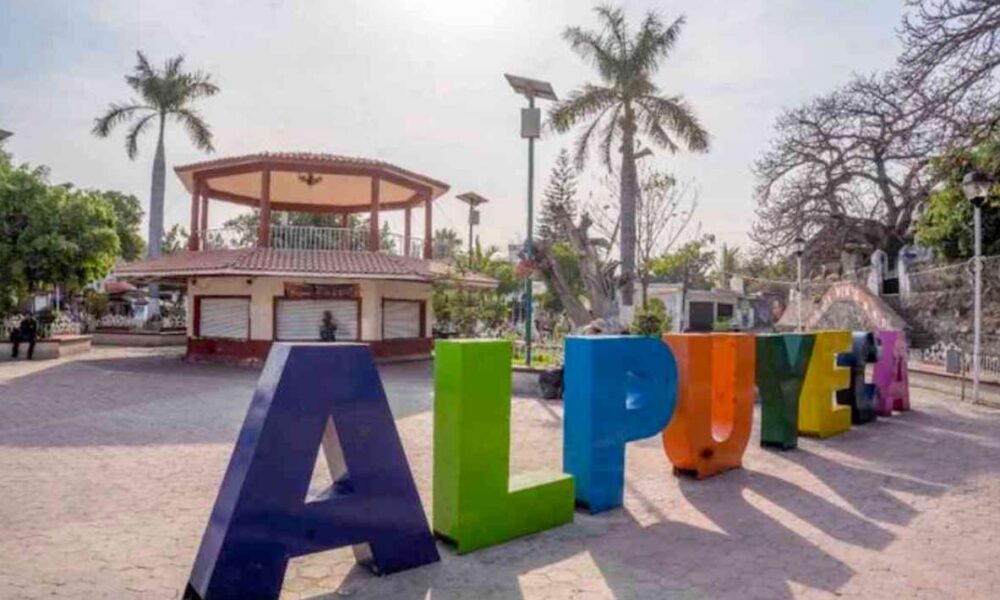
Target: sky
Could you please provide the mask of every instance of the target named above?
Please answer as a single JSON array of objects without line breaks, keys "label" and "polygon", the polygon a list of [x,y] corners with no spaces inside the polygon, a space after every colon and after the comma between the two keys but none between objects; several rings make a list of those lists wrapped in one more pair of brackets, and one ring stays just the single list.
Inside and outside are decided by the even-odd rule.
[{"label": "sky", "polygon": [[[468,208],[453,196],[472,190],[492,200],[483,207],[479,235],[484,243],[502,245],[523,238],[526,224],[527,147],[519,135],[519,111],[525,101],[510,89],[502,75],[507,72],[550,81],[561,97],[585,82],[599,83],[592,67],[573,53],[561,37],[566,26],[597,27],[592,3],[578,0],[214,0],[210,2],[183,0],[0,0],[0,128],[16,133],[6,144],[17,161],[50,166],[52,182],[131,193],[148,203],[155,134],[146,135],[135,162],[125,156],[124,129],[103,140],[90,134],[94,119],[113,101],[126,101],[132,94],[122,79],[135,65],[135,50],[143,50],[155,64],[182,53],[189,68],[210,72],[222,91],[199,106],[215,134],[215,158],[262,151],[313,151],[380,159],[449,183],[452,191],[435,201],[434,226],[455,228],[465,239]],[[621,2],[633,24],[651,9],[670,21],[683,14],[687,21],[677,44],[654,80],[664,94],[685,96],[712,137],[708,154],[671,154],[661,151],[646,160],[692,184],[699,196],[695,222],[722,242],[748,248],[754,208],[752,163],[766,148],[779,112],[839,86],[854,72],[867,73],[890,67],[900,48],[894,32],[903,10],[901,0],[638,0]],[[168,128],[166,224],[188,223],[190,200],[171,167],[210,158],[192,146],[181,127]],[[576,135],[548,133],[536,143],[536,199],[540,196],[559,149],[572,146]],[[601,164],[593,158],[581,178],[581,196],[601,198]],[[210,212],[213,227],[245,209],[215,201]],[[389,215],[390,226],[401,231],[401,214]],[[414,231],[423,232],[422,219],[415,214]]]}]

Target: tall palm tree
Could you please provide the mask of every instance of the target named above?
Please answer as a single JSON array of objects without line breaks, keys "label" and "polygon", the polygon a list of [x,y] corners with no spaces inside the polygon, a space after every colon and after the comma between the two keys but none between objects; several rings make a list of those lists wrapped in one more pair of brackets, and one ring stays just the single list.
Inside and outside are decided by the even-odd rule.
[{"label": "tall palm tree", "polygon": [[683,146],[692,151],[703,152],[708,150],[709,137],[686,101],[679,95],[663,95],[652,79],[673,47],[685,21],[683,15],[666,27],[657,12],[649,12],[633,36],[620,7],[600,6],[595,9],[602,26],[601,31],[586,31],[578,27],[567,28],[562,36],[576,53],[596,67],[601,83],[584,85],[570,93],[566,100],[555,105],[549,116],[552,127],[559,132],[565,132],[581,122],[586,124],[576,144],[575,161],[581,169],[596,137],[603,163],[609,171],[613,170],[612,153],[621,152],[620,177],[622,300],[625,306],[633,305],[636,243],[636,206],[639,189],[636,173],[636,145],[640,138],[646,143],[675,152]]},{"label": "tall palm tree", "polygon": [[101,138],[107,137],[117,125],[129,122],[130,127],[126,136],[126,149],[129,159],[134,160],[138,153],[138,137],[152,125],[158,126],[158,140],[153,164],[149,214],[148,257],[160,256],[163,233],[163,215],[165,184],[165,166],[164,133],[168,118],[185,127],[193,144],[198,148],[207,152],[214,151],[211,130],[201,115],[191,106],[195,101],[216,94],[219,90],[209,75],[199,71],[187,72],[182,70],[184,56],[169,58],[160,69],[153,67],[140,50],[134,71],[125,77],[125,81],[140,97],[123,103],[111,103],[104,115],[96,119],[92,133]]}]

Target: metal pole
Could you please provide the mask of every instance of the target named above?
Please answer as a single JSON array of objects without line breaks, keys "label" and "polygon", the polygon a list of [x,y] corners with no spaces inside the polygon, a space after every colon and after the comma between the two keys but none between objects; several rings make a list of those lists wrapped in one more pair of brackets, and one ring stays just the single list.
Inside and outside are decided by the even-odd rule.
[{"label": "metal pole", "polygon": [[974,209],[974,261],[975,285],[974,294],[974,333],[973,356],[973,403],[979,403],[981,347],[981,331],[982,309],[981,303],[982,289],[981,222],[981,208],[977,205]]},{"label": "metal pole", "polygon": [[804,302],[802,284],[802,257],[800,252],[797,256],[797,286],[798,296],[797,319],[797,328],[799,332],[804,331],[803,326],[803,300]]},{"label": "metal pole", "polygon": [[[534,137],[528,137],[528,175],[526,256],[529,263],[533,262],[534,255],[533,248],[533,189]],[[525,285],[526,304],[525,309],[525,333],[526,349],[525,360],[526,366],[530,366],[532,361],[533,294],[531,275],[526,278]],[[534,97],[529,95],[529,108],[534,108]]]}]

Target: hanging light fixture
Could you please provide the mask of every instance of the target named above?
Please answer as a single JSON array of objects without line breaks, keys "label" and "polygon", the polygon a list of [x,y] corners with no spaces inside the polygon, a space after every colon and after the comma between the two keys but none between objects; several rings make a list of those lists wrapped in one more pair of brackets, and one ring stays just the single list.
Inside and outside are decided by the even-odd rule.
[{"label": "hanging light fixture", "polygon": [[300,181],[311,187],[318,184],[323,180],[322,176],[315,175],[314,173],[299,173],[297,176]]}]

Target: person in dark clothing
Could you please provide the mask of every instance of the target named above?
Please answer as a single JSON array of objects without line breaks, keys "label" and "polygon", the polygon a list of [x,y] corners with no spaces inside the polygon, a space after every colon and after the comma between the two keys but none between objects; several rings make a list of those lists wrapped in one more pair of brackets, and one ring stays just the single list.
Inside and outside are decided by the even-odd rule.
[{"label": "person in dark clothing", "polygon": [[28,360],[32,360],[36,342],[37,334],[37,322],[31,314],[25,314],[17,330],[13,332],[11,336],[12,346],[12,358],[18,358],[20,343],[28,343],[27,356]]}]

